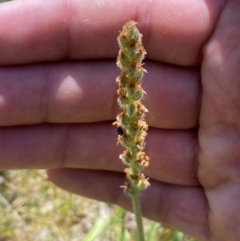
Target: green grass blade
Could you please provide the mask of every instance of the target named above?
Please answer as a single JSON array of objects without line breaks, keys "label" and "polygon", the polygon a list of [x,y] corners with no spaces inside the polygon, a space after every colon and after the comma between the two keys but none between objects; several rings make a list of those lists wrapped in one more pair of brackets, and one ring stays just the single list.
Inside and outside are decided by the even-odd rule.
[{"label": "green grass blade", "polygon": [[95,224],[88,234],[84,237],[82,241],[93,241],[103,233],[107,226],[108,226],[111,219],[111,216],[109,212],[105,212],[100,214],[98,219],[97,219]]}]

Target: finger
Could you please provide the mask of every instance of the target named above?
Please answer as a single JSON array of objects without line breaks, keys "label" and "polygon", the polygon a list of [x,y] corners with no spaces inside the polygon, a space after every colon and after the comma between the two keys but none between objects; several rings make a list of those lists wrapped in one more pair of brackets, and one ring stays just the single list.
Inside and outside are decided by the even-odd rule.
[{"label": "finger", "polygon": [[[141,193],[141,200],[143,215],[148,218],[172,227],[197,238],[199,240],[215,240],[208,237],[207,209],[207,205],[204,193],[201,188],[193,187],[186,187],[170,185],[152,180],[149,188]],[[109,203],[114,203],[128,210],[132,210],[130,199],[124,195],[123,191],[120,187],[125,182],[125,178],[123,174],[115,173],[113,172],[70,169],[58,169],[56,170],[48,170],[48,175],[51,181],[60,187],[74,193],[90,198]]]},{"label": "finger", "polygon": [[116,58],[118,48],[116,40],[119,31],[127,20],[133,19],[139,22],[139,26],[144,36],[144,44],[148,53],[148,58],[181,65],[195,65],[200,63],[201,55],[201,47],[209,37],[213,29],[224,1],[209,1],[199,0],[191,3],[191,9],[188,2],[183,0],[170,2],[163,1],[122,1],[114,2],[110,0],[102,2],[94,1],[90,4],[86,1],[62,1],[60,5],[58,0],[46,1],[37,0],[35,1],[14,1],[10,3],[1,5],[0,10],[1,35],[0,42],[0,64],[23,64],[35,62],[63,60],[62,59]]},{"label": "finger", "polygon": [[[107,170],[123,172],[125,167],[120,160],[119,156],[123,149],[116,146],[117,136],[116,129],[108,122],[96,124],[68,125],[37,125],[18,127],[11,127],[0,128],[0,169],[42,169],[63,167]],[[196,176],[196,168],[197,140],[196,133],[192,131],[165,131],[157,129],[150,129],[147,144],[146,153],[150,156],[151,164],[146,170],[146,174],[151,178],[168,182],[187,185],[199,185]]]},{"label": "finger", "polygon": [[240,136],[239,132],[240,128],[240,97],[239,93],[240,85],[240,71],[239,67],[240,63],[240,49],[239,40],[240,34],[238,30],[240,27],[240,5],[239,1],[228,1],[224,11],[219,19],[219,22],[212,37],[206,45],[205,54],[202,70],[203,76],[203,97],[201,115],[201,128],[199,138],[200,142],[199,169],[199,178],[201,182],[206,189],[206,195],[209,201],[211,211],[209,218],[212,231],[219,235],[219,239],[236,241],[240,239],[240,232],[238,224],[240,221],[240,200],[239,202],[240,183],[239,174],[240,168],[239,164],[240,152]]},{"label": "finger", "polygon": [[[35,65],[20,67],[0,67],[0,126],[34,124],[46,122],[55,123],[73,123],[102,121],[115,119],[120,110],[117,101],[117,94],[116,96],[117,85],[115,81],[116,77],[119,73],[114,61],[87,61],[89,62]],[[149,72],[145,77],[143,81],[143,86],[147,93],[144,99],[144,103],[148,109],[147,120],[148,124],[155,127],[175,129],[191,128],[198,125],[198,118],[201,93],[200,78],[199,70],[195,68],[181,68],[170,65],[166,65],[151,61],[147,61],[146,68]]]}]

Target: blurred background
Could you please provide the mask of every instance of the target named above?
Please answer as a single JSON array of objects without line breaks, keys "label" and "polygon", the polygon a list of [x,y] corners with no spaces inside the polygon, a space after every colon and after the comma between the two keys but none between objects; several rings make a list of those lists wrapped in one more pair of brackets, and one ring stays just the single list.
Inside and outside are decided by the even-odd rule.
[{"label": "blurred background", "polygon": [[[135,223],[133,214],[113,205],[99,202],[78,196],[67,192],[53,185],[48,179],[44,170],[21,170],[19,171],[9,171],[0,173],[0,241],[83,241],[135,241]],[[145,219],[144,222],[146,237],[146,241],[195,241],[180,232],[173,230],[158,223]]]}]

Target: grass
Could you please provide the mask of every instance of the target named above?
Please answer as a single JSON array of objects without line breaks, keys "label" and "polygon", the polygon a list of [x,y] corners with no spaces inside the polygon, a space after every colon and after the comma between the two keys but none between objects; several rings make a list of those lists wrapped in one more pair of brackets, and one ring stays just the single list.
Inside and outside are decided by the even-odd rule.
[{"label": "grass", "polygon": [[[134,241],[135,226],[134,215],[116,206],[99,202],[78,196],[67,192],[53,185],[47,178],[44,170],[22,170],[20,171],[9,171],[0,176],[0,241],[60,241],[90,241],[94,240],[99,241]],[[147,241],[154,241],[158,240],[165,241],[190,241],[191,239],[179,232],[168,228],[164,228],[158,223],[144,219],[144,223]]]}]

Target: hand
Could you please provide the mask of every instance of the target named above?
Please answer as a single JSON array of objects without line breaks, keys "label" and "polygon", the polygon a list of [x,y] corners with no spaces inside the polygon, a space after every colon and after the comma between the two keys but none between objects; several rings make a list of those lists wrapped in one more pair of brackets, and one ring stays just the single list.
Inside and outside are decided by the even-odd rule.
[{"label": "hand", "polygon": [[15,1],[0,5],[0,21],[1,25],[0,40],[0,169],[41,168],[48,169],[48,175],[55,184],[69,191],[98,200],[117,204],[127,209],[131,209],[130,201],[119,187],[125,182],[124,168],[117,156],[123,151],[115,146],[117,131],[111,125],[119,111],[117,102],[115,77],[120,73],[115,64],[118,50],[116,38],[124,23],[130,19],[138,20],[140,30],[144,35],[144,45],[148,53],[145,67],[148,72],[144,79],[144,88],[147,93],[144,103],[149,110],[146,120],[150,126],[146,151],[152,160],[145,174],[150,177],[151,186],[142,193],[142,209],[146,217],[164,223],[204,241],[238,241],[240,237],[240,163],[240,98],[239,90],[240,62],[239,53],[240,2],[232,0],[197,0],[188,5],[189,1],[95,1],[65,1],[53,0],[48,2],[36,1]]}]

